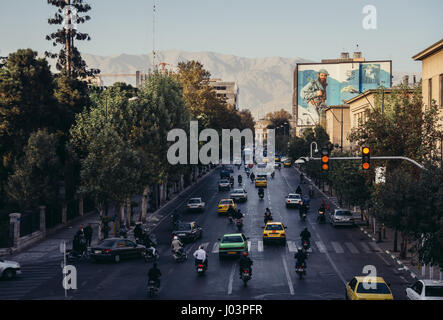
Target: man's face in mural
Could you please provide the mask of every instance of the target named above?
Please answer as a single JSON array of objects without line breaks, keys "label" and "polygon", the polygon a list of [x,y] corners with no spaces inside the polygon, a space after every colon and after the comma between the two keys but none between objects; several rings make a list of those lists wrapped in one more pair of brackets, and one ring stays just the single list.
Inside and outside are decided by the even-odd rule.
[{"label": "man's face in mural", "polygon": [[324,86],[327,82],[327,75],[323,73],[320,73],[319,76],[319,80]]}]

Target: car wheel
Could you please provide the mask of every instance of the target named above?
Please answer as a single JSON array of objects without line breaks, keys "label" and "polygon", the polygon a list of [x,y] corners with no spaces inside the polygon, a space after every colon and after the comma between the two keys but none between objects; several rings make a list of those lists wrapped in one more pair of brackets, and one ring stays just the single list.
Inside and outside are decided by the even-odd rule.
[{"label": "car wheel", "polygon": [[115,263],[119,263],[120,261],[120,254],[119,256],[118,254],[114,256],[114,261]]},{"label": "car wheel", "polygon": [[3,272],[3,276],[6,280],[10,280],[13,279],[16,275],[16,271],[13,269],[7,269]]}]

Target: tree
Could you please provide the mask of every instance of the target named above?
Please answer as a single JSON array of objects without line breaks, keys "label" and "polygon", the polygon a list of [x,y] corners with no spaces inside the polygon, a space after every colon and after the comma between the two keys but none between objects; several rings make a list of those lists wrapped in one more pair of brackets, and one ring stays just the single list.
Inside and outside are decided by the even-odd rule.
[{"label": "tree", "polygon": [[283,109],[274,112],[270,112],[266,114],[266,119],[270,121],[272,127],[277,128],[281,126],[285,123],[289,123],[290,119],[292,119],[292,115],[287,111]]},{"label": "tree", "polygon": [[255,122],[253,117],[249,109],[244,109],[240,111],[241,126],[239,129],[243,130],[244,129],[250,129],[250,130],[254,131],[255,126]]},{"label": "tree", "polygon": [[62,178],[61,163],[57,153],[57,148],[59,143],[59,139],[56,134],[51,134],[44,130],[39,130],[30,135],[28,142],[24,149],[24,157],[14,165],[14,173],[9,176],[7,190],[9,197],[23,209],[37,205],[44,205],[49,206],[57,202],[58,192],[58,183]]},{"label": "tree", "polygon": [[91,40],[90,36],[86,33],[81,33],[77,31],[76,24],[84,23],[92,18],[88,15],[81,16],[78,14],[86,13],[92,9],[88,4],[84,4],[82,0],[48,0],[48,4],[55,6],[58,9],[53,18],[48,19],[49,25],[63,25],[63,28],[59,29],[51,34],[46,36],[46,40],[52,41],[53,46],[62,45],[63,47],[58,54],[49,52],[45,52],[46,57],[53,58],[58,58],[56,65],[57,70],[65,72],[67,76],[75,78],[79,77],[84,78],[100,72],[96,69],[86,70],[86,63],[82,58],[79,51],[74,45],[74,40],[80,41]]}]

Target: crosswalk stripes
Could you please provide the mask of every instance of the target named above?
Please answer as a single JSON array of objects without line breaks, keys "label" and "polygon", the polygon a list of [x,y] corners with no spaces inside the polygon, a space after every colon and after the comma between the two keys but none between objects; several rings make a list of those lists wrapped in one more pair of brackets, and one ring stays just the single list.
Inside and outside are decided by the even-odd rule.
[{"label": "crosswalk stripes", "polygon": [[324,242],[319,241],[315,241],[315,243],[317,246],[321,254],[322,253],[326,253],[326,248],[324,244],[322,243]]},{"label": "crosswalk stripes", "polygon": [[357,248],[350,242],[345,242],[345,246],[349,249],[350,252],[354,254],[358,254],[359,252]]},{"label": "crosswalk stripes", "polygon": [[259,240],[257,244],[258,250],[258,252],[263,252],[264,247],[263,246],[263,241],[261,240]]},{"label": "crosswalk stripes", "polygon": [[251,241],[247,241],[248,245],[248,252],[252,251],[251,250]]},{"label": "crosswalk stripes", "polygon": [[219,244],[217,241],[216,244],[215,242],[212,250],[212,253],[218,253],[219,251]]},{"label": "crosswalk stripes", "polygon": [[296,252],[297,250],[297,246],[294,241],[287,241],[287,245],[288,245],[289,252]]},{"label": "crosswalk stripes", "polygon": [[365,242],[361,241],[360,244],[360,245],[363,249],[364,253],[369,253],[373,252],[371,250]]},{"label": "crosswalk stripes", "polygon": [[344,253],[344,250],[338,242],[333,241],[332,243],[331,241],[331,244],[333,247],[336,253]]}]

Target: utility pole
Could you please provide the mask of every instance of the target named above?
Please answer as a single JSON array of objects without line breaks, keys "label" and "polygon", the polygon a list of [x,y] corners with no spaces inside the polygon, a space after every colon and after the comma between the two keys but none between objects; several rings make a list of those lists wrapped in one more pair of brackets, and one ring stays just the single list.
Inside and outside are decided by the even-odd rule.
[{"label": "utility pole", "polygon": [[156,58],[155,41],[155,24],[156,8],[156,4],[155,0],[153,0],[153,52],[152,50],[153,56],[152,64],[153,72],[156,68]]},{"label": "utility pole", "polygon": [[340,149],[341,147],[341,153],[343,153],[343,108],[342,106],[341,113],[341,144]]},{"label": "utility pole", "polygon": [[66,58],[65,64],[65,68],[68,76],[72,75],[71,74],[71,49],[72,51],[71,44],[71,34],[70,27],[71,23],[70,18],[70,4],[71,6],[70,0],[65,0],[66,5],[67,7],[65,10],[65,60]]}]

